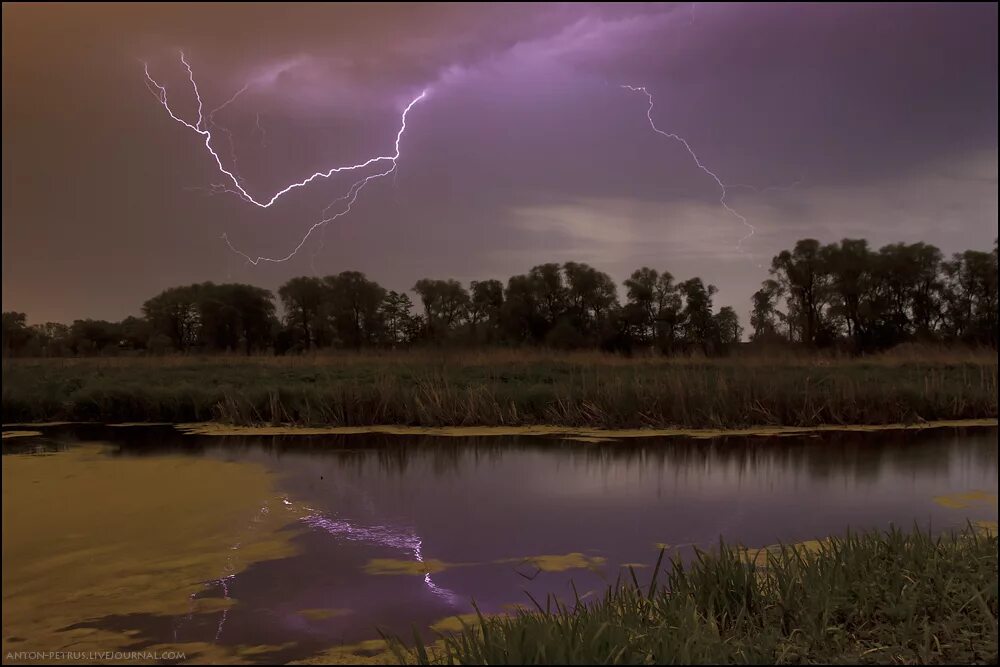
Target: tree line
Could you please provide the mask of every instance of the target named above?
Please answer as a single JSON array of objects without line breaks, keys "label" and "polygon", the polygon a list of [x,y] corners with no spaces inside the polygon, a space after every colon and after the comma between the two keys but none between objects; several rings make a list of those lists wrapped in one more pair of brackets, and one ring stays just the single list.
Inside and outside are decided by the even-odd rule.
[{"label": "tree line", "polygon": [[[624,304],[610,276],[582,262],[544,263],[502,282],[494,279],[471,282],[467,288],[454,279],[420,279],[412,287],[417,303],[406,293],[388,290],[356,270],[325,277],[293,277],[274,293],[251,285],[202,283],[168,289],[143,303],[141,316],[118,321],[78,320],[69,325],[50,323],[29,326],[23,313],[3,312],[3,354],[34,356],[187,352],[293,353],[326,348],[393,348],[420,345],[530,345],[566,349],[591,348],[627,353],[640,348],[666,354],[724,354],[742,340],[743,330],[733,307],[714,308],[715,287],[696,277],[678,282],[671,273],[643,266],[623,281]],[[818,347],[840,345],[860,352],[886,348],[907,341],[952,341],[997,345],[997,252],[964,251],[946,260],[939,249],[923,243],[887,245],[875,252],[863,239],[847,239],[827,246],[808,238],[773,258],[769,277],[753,297],[751,342],[792,343]]]},{"label": "tree line", "polygon": [[784,340],[820,347],[842,344],[858,352],[883,349],[911,341],[951,341],[996,347],[998,336],[998,257],[996,240],[991,252],[968,250],[946,259],[938,248],[924,243],[886,245],[876,251],[864,239],[847,239],[827,245],[805,238],[773,258],[769,278],[753,296],[751,340]]}]

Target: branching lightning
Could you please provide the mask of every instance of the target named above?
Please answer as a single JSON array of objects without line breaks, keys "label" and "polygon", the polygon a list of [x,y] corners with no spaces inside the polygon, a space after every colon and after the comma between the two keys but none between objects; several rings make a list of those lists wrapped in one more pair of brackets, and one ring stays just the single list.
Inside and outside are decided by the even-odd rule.
[{"label": "branching lightning", "polygon": [[428,91],[424,90],[406,106],[402,114],[400,130],[397,134],[395,145],[396,150],[393,155],[376,156],[356,164],[334,167],[326,171],[317,172],[302,180],[288,185],[269,197],[265,197],[259,200],[244,189],[235,174],[227,169],[219,155],[212,145],[213,134],[206,125],[203,113],[203,104],[192,69],[182,50],[180,59],[188,73],[194,94],[198,103],[198,121],[193,124],[177,115],[168,102],[167,90],[152,77],[147,63],[143,63],[147,84],[172,119],[203,137],[205,146],[221,173],[231,181],[233,190],[226,186],[226,190],[238,195],[246,201],[261,208],[269,208],[281,197],[291,191],[305,186],[317,179],[325,179],[342,172],[357,171],[380,162],[391,162],[394,167],[399,155],[399,142],[406,128],[406,116],[413,106],[427,97]]},{"label": "branching lightning", "polygon": [[206,118],[210,126],[217,128],[225,133],[227,137],[230,150],[230,159],[234,176],[239,179],[242,185],[243,179],[239,176],[238,167],[238,162],[233,133],[226,127],[215,122],[215,114],[221,111],[234,102],[248,89],[250,84],[246,83],[239,89],[226,101],[208,113]]},{"label": "branching lightning", "polygon": [[[259,256],[254,258],[233,246],[229,239],[227,234],[223,233],[222,238],[231,250],[244,258],[251,264],[255,266],[262,262],[277,263],[288,261],[297,254],[314,232],[329,223],[334,221],[350,212],[361,191],[371,181],[391,174],[395,170],[396,165],[394,160],[392,167],[385,171],[370,175],[354,183],[346,195],[335,200],[324,209],[322,218],[311,226],[293,250],[283,257],[269,257]],[[344,201],[348,203],[343,209],[332,215],[326,215],[334,205]]]},{"label": "branching lightning", "polygon": [[[388,166],[377,172],[364,176],[352,184],[346,194],[334,200],[322,211],[320,219],[310,226],[296,246],[287,254],[280,257],[252,256],[236,248],[225,233],[221,236],[228,248],[254,266],[262,262],[277,263],[288,261],[298,253],[314,233],[328,224],[350,213],[362,190],[373,181],[396,173],[401,141],[406,130],[408,114],[415,105],[427,98],[429,90],[425,89],[408,103],[402,111],[393,154],[375,156],[358,163],[333,167],[325,171],[318,171],[300,181],[291,183],[268,196],[258,198],[247,191],[237,171],[237,161],[232,132],[215,122],[215,115],[237,100],[249,88],[250,83],[246,84],[219,106],[206,113],[193,70],[182,50],[179,58],[186,71],[197,105],[197,119],[194,123],[179,115],[170,104],[166,87],[152,77],[147,63],[143,63],[147,86],[172,119],[203,138],[205,148],[228,183],[212,185],[212,191],[235,194],[244,201],[262,209],[268,209],[287,193],[305,186],[318,179],[327,179],[343,172],[361,171],[377,163]],[[705,165],[686,139],[676,133],[663,130],[657,126],[652,116],[654,103],[653,96],[645,86],[621,85],[623,89],[644,94],[648,102],[646,114],[650,126],[656,133],[681,144],[699,169],[712,179],[719,189],[719,203],[726,212],[747,229],[746,233],[737,243],[737,250],[743,254],[743,244],[755,234],[756,230],[746,217],[730,205],[727,199],[730,189],[746,187],[759,192],[775,188],[766,188],[762,190],[741,184],[727,184],[713,171]],[[230,149],[230,167],[226,166],[213,144],[213,129],[227,133]],[[257,113],[256,126],[264,142],[264,131]]]},{"label": "branching lightning", "polygon": [[737,251],[743,252],[742,244],[755,234],[756,230],[754,226],[750,224],[746,217],[730,206],[727,201],[728,187],[718,175],[703,164],[686,139],[675,133],[662,130],[655,124],[652,115],[654,103],[653,96],[645,86],[622,85],[621,87],[633,92],[641,92],[647,97],[648,103],[646,116],[651,127],[656,133],[681,143],[689,154],[698,168],[714,180],[720,191],[719,203],[729,214],[735,218],[746,228],[748,232],[737,242]]},{"label": "branching lightning", "polygon": [[[356,164],[334,167],[324,172],[316,172],[304,180],[292,183],[278,191],[268,198],[258,200],[245,189],[236,170],[236,157],[232,134],[227,128],[217,125],[214,121],[214,115],[233,102],[248,89],[249,83],[238,90],[225,102],[205,115],[202,110],[204,106],[192,69],[182,50],[179,58],[187,71],[189,80],[198,105],[198,120],[193,124],[179,116],[171,107],[168,100],[166,87],[157,82],[150,74],[148,64],[143,62],[147,85],[172,119],[203,137],[205,147],[215,162],[220,172],[231,181],[232,187],[225,185],[212,186],[214,191],[236,194],[245,201],[263,209],[269,208],[281,197],[291,191],[305,186],[317,179],[327,179],[338,173],[361,170],[374,164],[387,162],[392,165],[383,171],[366,176],[353,184],[345,195],[331,202],[322,212],[322,218],[311,226],[293,250],[283,257],[253,257],[233,246],[226,233],[221,236],[229,248],[255,266],[262,262],[278,263],[287,261],[296,255],[315,231],[350,212],[360,193],[370,182],[395,172],[400,154],[400,143],[405,132],[407,117],[412,108],[427,97],[429,92],[426,88],[402,110],[400,126],[395,138],[393,155],[376,156]],[[230,147],[232,168],[228,170],[212,144],[212,127],[220,129],[228,135]],[[332,215],[327,215],[336,204],[347,201],[346,206]],[[264,131],[257,113],[256,126],[264,142]]]},{"label": "branching lightning", "polygon": [[[296,247],[285,256],[276,258],[260,256],[254,258],[234,247],[228,238],[228,234],[223,234],[222,238],[230,249],[244,258],[251,264],[255,266],[261,262],[278,263],[287,261],[296,255],[315,231],[351,212],[352,208],[362,190],[372,181],[393,174],[396,170],[398,160],[400,156],[400,143],[406,128],[406,122],[407,114],[413,106],[427,95],[426,89],[403,110],[401,124],[395,140],[395,154],[388,158],[391,162],[391,167],[381,172],[369,175],[357,181],[351,186],[346,194],[330,203],[322,212],[322,217],[309,228]],[[332,215],[328,215],[330,211],[335,205],[346,201],[346,206]]]}]

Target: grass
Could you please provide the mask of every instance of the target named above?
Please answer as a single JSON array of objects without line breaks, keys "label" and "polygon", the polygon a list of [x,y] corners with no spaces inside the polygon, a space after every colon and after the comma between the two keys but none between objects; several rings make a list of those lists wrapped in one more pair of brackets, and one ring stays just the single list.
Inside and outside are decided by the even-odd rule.
[{"label": "grass", "polygon": [[346,353],[300,357],[172,357],[4,360],[1,414],[5,423],[41,421],[222,421],[241,425],[282,424],[325,426],[413,425],[432,426],[552,425],[609,428],[739,428],[770,425],[877,424],[997,417],[997,351],[952,351],[935,349],[905,351],[859,359],[797,355],[717,359],[625,358],[595,353],[556,353],[532,350],[498,350],[467,352]]},{"label": "grass", "polygon": [[763,567],[741,549],[721,545],[716,554],[699,553],[691,565],[672,559],[647,586],[635,580],[615,585],[596,603],[567,606],[554,601],[507,616],[486,617],[456,633],[443,633],[430,648],[416,635],[416,649],[408,649],[396,638],[389,642],[398,661],[422,664],[703,664],[788,663],[997,664],[997,539],[971,527],[963,532],[935,538],[921,531],[870,533],[826,540],[808,547],[783,547],[771,553]]}]

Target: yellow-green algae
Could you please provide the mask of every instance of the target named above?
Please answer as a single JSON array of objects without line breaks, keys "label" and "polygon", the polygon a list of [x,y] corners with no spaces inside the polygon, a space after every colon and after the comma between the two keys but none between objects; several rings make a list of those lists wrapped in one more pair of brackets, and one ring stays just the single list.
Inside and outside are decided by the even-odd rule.
[{"label": "yellow-green algae", "polygon": [[950,509],[964,509],[973,505],[986,504],[996,505],[998,499],[996,494],[992,494],[978,489],[947,495],[934,496],[933,501],[937,504]]},{"label": "yellow-green algae", "polygon": [[[476,613],[467,613],[444,618],[430,625],[430,629],[435,632],[442,633],[446,633],[450,632],[457,633],[462,631],[466,628],[479,625],[480,615]],[[490,615],[484,615],[485,618]]]},{"label": "yellow-green algae", "polygon": [[[252,563],[292,555],[291,531],[280,530],[294,519],[290,511],[261,511],[262,507],[285,507],[272,485],[271,477],[262,466],[186,457],[110,457],[100,445],[75,448],[52,456],[6,455],[2,466],[3,600],[3,651],[106,651],[146,645],[139,633],[72,626],[85,622],[99,624],[101,618],[133,614],[174,615],[215,612],[231,603],[190,598],[204,589],[203,582],[242,571]],[[157,645],[162,650],[183,651],[191,661],[242,661],[241,653],[266,650],[253,647],[225,647],[196,643]],[[25,638],[12,643],[10,637]]]},{"label": "yellow-green algae", "polygon": [[47,427],[59,426],[86,423],[84,422],[60,421],[49,421],[45,422],[22,422],[6,423],[2,425],[5,428],[26,427],[30,428]]},{"label": "yellow-green algae", "polygon": [[422,427],[385,425],[351,427],[255,426],[240,426],[211,422],[177,424],[176,428],[185,434],[219,436],[284,436],[307,435],[356,435],[361,434],[416,435],[448,437],[529,436],[560,436],[564,438],[597,438],[608,440],[629,438],[664,437],[713,438],[723,436],[766,436],[795,435],[828,432],[873,432],[897,430],[920,430],[934,428],[949,428],[999,425],[996,418],[924,422],[909,424],[862,425],[823,425],[808,427],[768,426],[739,429],[614,429],[581,428],[551,425],[515,426]]},{"label": "yellow-green algae", "polygon": [[373,639],[347,645],[336,646],[305,659],[294,661],[287,664],[317,664],[340,665],[377,664],[381,665],[399,664],[398,660],[389,648],[388,643],[381,639]]},{"label": "yellow-green algae", "polygon": [[572,569],[587,569],[596,570],[606,562],[606,558],[594,556],[587,556],[578,552],[561,555],[548,555],[534,556],[517,559],[506,559],[495,562],[517,562],[532,565],[543,572],[560,572]]},{"label": "yellow-green algae", "polygon": [[118,423],[105,424],[110,427],[138,427],[161,426],[172,426],[173,422],[122,422]]},{"label": "yellow-green algae", "polygon": [[12,439],[16,438],[33,437],[42,435],[42,432],[35,430],[11,430],[11,431],[2,431],[2,440]]},{"label": "yellow-green algae", "polygon": [[452,568],[488,564],[508,564],[531,565],[539,570],[547,572],[558,572],[574,569],[596,569],[606,562],[605,557],[587,556],[578,552],[561,555],[544,555],[498,559],[482,563],[449,563],[436,559],[412,560],[385,558],[372,559],[364,566],[364,573],[372,575],[417,575],[432,574]]},{"label": "yellow-green algae", "polygon": [[386,558],[378,558],[368,561],[364,569],[367,574],[376,575],[419,575],[430,574],[443,571],[457,565],[448,563],[435,559],[426,559],[421,561]]},{"label": "yellow-green algae", "polygon": [[314,609],[307,609],[299,610],[298,614],[310,620],[322,620],[349,615],[353,613],[351,609],[335,608],[318,608]]},{"label": "yellow-green algae", "polygon": [[753,563],[758,566],[766,567],[772,557],[779,557],[783,549],[793,548],[802,556],[819,553],[833,542],[829,538],[808,540],[788,545],[770,545],[758,548],[739,547],[737,548],[742,558]]}]

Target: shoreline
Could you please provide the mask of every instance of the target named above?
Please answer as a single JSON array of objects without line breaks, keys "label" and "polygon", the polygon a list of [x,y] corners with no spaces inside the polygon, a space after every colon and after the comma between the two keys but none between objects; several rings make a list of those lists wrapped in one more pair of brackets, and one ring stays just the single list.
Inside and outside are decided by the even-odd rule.
[{"label": "shoreline", "polygon": [[550,425],[508,426],[469,426],[447,427],[391,425],[312,427],[302,426],[244,426],[213,422],[180,423],[146,422],[105,423],[99,422],[23,422],[2,424],[3,429],[29,429],[71,425],[90,425],[123,428],[159,426],[171,426],[183,435],[199,435],[219,437],[264,436],[362,435],[367,434],[410,436],[463,437],[560,436],[565,439],[576,439],[588,442],[597,442],[629,439],[674,437],[696,439],[709,439],[721,437],[792,436],[834,432],[847,433],[854,432],[917,431],[946,428],[996,428],[1000,423],[997,418],[942,420],[905,424],[831,424],[811,426],[764,426],[735,429],[705,429],[665,428],[611,429]]}]

